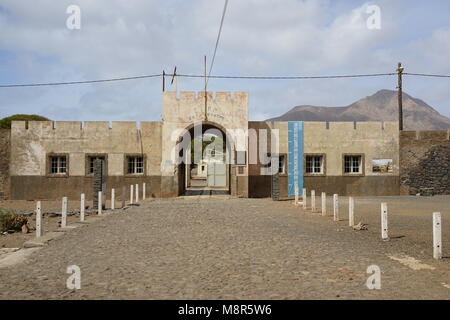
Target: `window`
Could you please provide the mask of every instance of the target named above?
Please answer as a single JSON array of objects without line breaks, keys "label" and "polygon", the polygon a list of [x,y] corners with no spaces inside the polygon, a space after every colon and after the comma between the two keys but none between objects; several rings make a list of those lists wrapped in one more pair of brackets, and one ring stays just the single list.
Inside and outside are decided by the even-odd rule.
[{"label": "window", "polygon": [[130,174],[143,174],[144,172],[144,160],[142,156],[128,156],[127,158],[128,168],[127,173]]},{"label": "window", "polygon": [[276,161],[278,161],[278,173],[281,174],[285,174],[286,172],[285,155],[272,156],[269,154],[267,154],[267,157],[271,160],[266,164],[261,166],[268,169],[269,171],[272,175],[272,162],[273,160],[276,165]]},{"label": "window", "polygon": [[345,155],[344,158],[344,173],[349,174],[362,174],[362,156],[360,155]]},{"label": "window", "polygon": [[88,159],[88,174],[93,174],[94,172],[94,161],[97,159],[101,159],[99,160],[105,161],[105,156],[89,156]]},{"label": "window", "polygon": [[279,155],[278,159],[279,163],[278,168],[278,173],[283,174],[285,173],[285,155]]},{"label": "window", "polygon": [[50,174],[66,174],[67,172],[67,161],[66,156],[50,156]]},{"label": "window", "polygon": [[238,169],[237,174],[240,175],[244,175],[245,173],[245,166],[238,166],[237,169]]},{"label": "window", "polygon": [[308,174],[323,174],[324,172],[324,160],[323,162],[324,157],[321,155],[309,155],[311,156],[306,156],[305,163],[305,172]]}]

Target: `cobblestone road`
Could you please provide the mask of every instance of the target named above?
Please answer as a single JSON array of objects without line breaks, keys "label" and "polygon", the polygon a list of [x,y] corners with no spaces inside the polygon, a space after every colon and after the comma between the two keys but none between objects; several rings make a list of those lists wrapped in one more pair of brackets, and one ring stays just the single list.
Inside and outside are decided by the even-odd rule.
[{"label": "cobblestone road", "polygon": [[[192,197],[167,200],[147,200],[138,207],[116,211],[103,219],[87,226],[72,230],[31,255],[25,263],[11,267],[0,269],[0,299],[103,299],[107,298],[130,299],[325,299],[408,299],[450,298],[450,260],[434,261],[430,255],[430,249],[406,237],[384,242],[372,231],[355,231],[346,226],[347,221],[333,222],[331,217],[321,217],[293,206],[291,202],[274,202],[268,199],[238,199],[221,197],[201,198]],[[368,290],[365,284],[368,276],[365,269],[374,263],[381,268],[381,290]],[[81,290],[66,289],[66,267],[77,264],[81,269]],[[433,269],[414,270],[388,256],[400,257],[405,254],[418,258]]]}]

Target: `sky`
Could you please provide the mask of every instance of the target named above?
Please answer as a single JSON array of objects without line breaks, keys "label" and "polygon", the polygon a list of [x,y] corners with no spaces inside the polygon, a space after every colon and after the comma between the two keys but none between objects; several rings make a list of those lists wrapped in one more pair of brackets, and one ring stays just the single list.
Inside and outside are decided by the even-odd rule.
[{"label": "sky", "polygon": [[[450,74],[450,1],[390,0],[372,2],[341,0],[229,0],[220,41],[212,71],[212,75],[301,76],[394,72],[398,62],[402,62],[406,72]],[[111,78],[172,72],[175,65],[179,74],[204,74],[204,55],[211,62],[225,0],[32,0],[0,0],[0,84],[60,82]],[[0,88],[0,117],[18,113],[38,114],[60,121],[161,121],[161,78],[137,80],[68,86],[21,88]],[[396,76],[377,78],[265,81],[209,79],[207,91],[245,91],[249,93],[249,119],[261,120],[280,115],[297,105],[344,106],[383,89],[396,90]],[[423,78],[404,76],[403,91],[425,101],[443,115],[450,117],[450,78]],[[203,91],[203,79],[178,78],[178,91]],[[66,11],[71,4],[80,7],[80,29],[69,29],[66,22],[70,16]],[[373,11],[367,11],[375,4],[380,10],[379,28],[368,28],[367,21],[373,22]],[[173,90],[168,78],[165,89]]]}]

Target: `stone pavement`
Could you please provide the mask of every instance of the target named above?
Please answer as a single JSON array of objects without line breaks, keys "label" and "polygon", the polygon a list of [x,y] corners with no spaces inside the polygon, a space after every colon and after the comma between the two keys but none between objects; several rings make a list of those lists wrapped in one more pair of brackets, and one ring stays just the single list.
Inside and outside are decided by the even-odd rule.
[{"label": "stone pavement", "polygon": [[[400,237],[386,242],[379,240],[378,230],[356,231],[349,229],[347,221],[333,222],[331,216],[323,217],[293,206],[292,202],[274,202],[269,199],[241,199],[219,196],[215,197],[192,197],[143,201],[139,207],[116,211],[103,219],[73,230],[50,242],[48,246],[32,253],[24,263],[0,269],[0,299],[275,299],[450,299],[450,258],[435,262],[431,256],[431,248],[408,237]],[[77,264],[81,269],[81,290],[66,289],[66,267]],[[370,290],[366,287],[367,267],[374,264],[381,268],[381,290]],[[408,257],[419,259],[423,267],[417,262],[411,262]]]}]

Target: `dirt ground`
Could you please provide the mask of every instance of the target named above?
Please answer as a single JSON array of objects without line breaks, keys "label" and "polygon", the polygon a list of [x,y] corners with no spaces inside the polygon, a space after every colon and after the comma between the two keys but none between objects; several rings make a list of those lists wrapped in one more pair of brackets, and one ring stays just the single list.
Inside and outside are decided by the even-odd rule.
[{"label": "dirt ground", "polygon": [[[28,223],[30,230],[30,232],[26,234],[19,232],[7,234],[6,235],[0,234],[0,248],[21,248],[25,242],[35,237],[35,231],[36,215],[34,214],[28,217]],[[60,213],[62,205],[61,201],[44,200],[46,201],[41,201],[41,209],[43,213],[43,227],[44,233],[53,231],[59,228],[61,219],[61,216],[45,212],[51,212]],[[21,213],[30,212],[34,212],[36,205],[36,201],[18,200],[0,200],[0,209],[7,210],[12,210]],[[74,201],[68,201],[68,211],[80,211],[80,201]],[[68,225],[76,222],[80,220],[80,216],[78,213],[74,215],[68,215],[67,220]],[[86,206],[89,206],[87,210],[92,209],[92,200],[90,201],[86,201]],[[110,201],[106,201],[106,209],[111,207]],[[96,212],[86,212],[86,215],[96,215]],[[121,204],[120,202],[116,202],[116,208],[119,208]]]},{"label": "dirt ground", "polygon": [[[355,197],[355,224],[361,221],[368,226],[370,232],[378,236],[381,228],[380,215],[380,208],[381,202],[386,202],[388,206],[389,224],[389,237],[394,241],[406,237],[419,245],[427,247],[432,247],[432,212],[441,212],[443,229],[443,248],[450,248],[450,233],[444,231],[450,220],[450,196],[421,197],[417,196],[391,196],[389,197]],[[0,248],[20,248],[27,241],[34,237],[35,223],[34,213],[29,219],[30,233],[26,234],[19,232],[0,236]],[[24,200],[1,200],[0,209],[8,209],[23,212],[31,212],[35,210],[36,202]],[[61,217],[53,214],[44,214],[44,232],[53,231],[59,227]],[[48,200],[41,202],[43,212],[61,212],[61,200],[55,201]],[[348,197],[339,197],[340,221],[348,221]],[[327,195],[327,216],[333,216],[333,210],[332,195]],[[68,201],[68,212],[79,210],[80,201]],[[68,225],[80,220],[79,214],[68,216]],[[316,199],[317,215],[320,215],[321,205],[320,194]],[[86,201],[87,209],[92,209],[92,201]],[[110,201],[106,201],[106,209],[111,207]],[[120,201],[116,201],[115,207],[120,208]],[[291,205],[291,201],[284,201],[280,203]],[[309,208],[311,200],[308,196],[307,202]]]},{"label": "dirt ground", "polygon": [[[355,197],[355,221],[367,224],[369,230],[357,231],[348,227],[348,197],[340,197],[340,222],[333,221],[331,198],[329,194],[327,205],[327,217],[320,214],[320,196],[316,201],[319,213],[294,206],[293,201],[273,201],[269,199],[248,199],[225,196],[196,196],[167,199],[148,199],[126,210],[116,210],[102,219],[87,218],[92,222],[67,231],[44,246],[28,254],[33,248],[14,252],[10,257],[27,254],[21,262],[0,267],[0,299],[428,299],[450,299],[450,196],[420,197]],[[441,211],[443,224],[442,235],[443,260],[433,260],[432,239],[432,211]],[[390,241],[381,241],[380,202],[387,202]],[[80,290],[67,288],[67,267],[77,265],[81,271]],[[369,267],[379,268],[380,290],[371,290],[366,286],[370,274]]]}]

